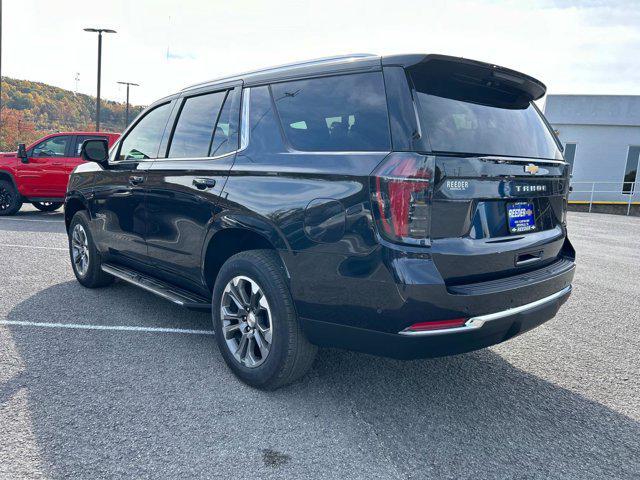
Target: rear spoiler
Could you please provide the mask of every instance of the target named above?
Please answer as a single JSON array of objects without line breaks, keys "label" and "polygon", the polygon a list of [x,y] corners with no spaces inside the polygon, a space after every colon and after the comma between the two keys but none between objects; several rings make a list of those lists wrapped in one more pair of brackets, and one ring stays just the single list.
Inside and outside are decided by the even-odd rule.
[{"label": "rear spoiler", "polygon": [[397,55],[381,57],[382,66],[400,66],[406,69],[425,68],[437,75],[438,72],[445,72],[467,78],[471,81],[489,86],[494,85],[506,87],[523,95],[530,101],[536,100],[544,96],[546,92],[546,87],[541,81],[520,72],[492,64],[458,57],[434,54],[409,54],[407,55]]}]

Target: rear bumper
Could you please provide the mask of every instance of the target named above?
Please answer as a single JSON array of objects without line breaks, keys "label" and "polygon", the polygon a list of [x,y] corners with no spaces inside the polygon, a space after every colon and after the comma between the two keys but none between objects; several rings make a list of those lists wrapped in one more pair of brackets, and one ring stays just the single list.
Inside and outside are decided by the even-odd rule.
[{"label": "rear bumper", "polygon": [[[379,355],[406,359],[432,357],[466,352],[499,343],[533,328],[552,318],[570,294],[575,271],[575,251],[566,238],[560,255],[545,266],[510,276],[466,284],[447,285],[430,256],[391,248],[382,248],[365,257],[303,254],[286,257],[287,268],[291,275],[292,294],[302,326],[310,341],[321,346],[343,348]],[[406,330],[414,324],[443,321],[464,318],[464,325],[444,332],[434,330],[419,334],[407,334]]]},{"label": "rear bumper", "polygon": [[470,318],[464,326],[447,330],[435,330],[424,332],[410,332],[388,333],[308,319],[304,321],[305,331],[312,342],[321,346],[343,348],[378,355],[401,359],[425,358],[457,354],[484,348],[507,340],[538,326],[555,316],[561,305],[568,299],[572,288],[569,284],[561,290],[543,298],[521,306]]}]

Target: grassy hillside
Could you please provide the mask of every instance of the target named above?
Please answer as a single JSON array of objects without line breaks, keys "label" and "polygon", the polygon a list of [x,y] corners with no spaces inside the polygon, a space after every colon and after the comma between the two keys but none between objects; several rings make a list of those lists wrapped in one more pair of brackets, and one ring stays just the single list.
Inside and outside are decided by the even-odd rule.
[{"label": "grassy hillside", "polygon": [[[47,133],[71,130],[95,130],[95,97],[82,94],[75,94],[71,91],[41,83],[2,77],[2,112],[0,130],[0,151],[14,150],[18,142],[28,143]],[[125,127],[125,104],[102,99],[101,104],[101,130],[119,132]],[[130,106],[130,121],[144,108],[139,106]]]}]

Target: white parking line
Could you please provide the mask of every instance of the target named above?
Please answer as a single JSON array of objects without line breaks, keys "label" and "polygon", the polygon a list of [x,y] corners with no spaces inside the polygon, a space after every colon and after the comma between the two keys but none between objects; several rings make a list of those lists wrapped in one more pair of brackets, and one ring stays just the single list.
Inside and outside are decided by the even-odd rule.
[{"label": "white parking line", "polygon": [[23,245],[15,244],[0,244],[0,248],[1,247],[20,248],[35,249],[58,250],[56,251],[68,251],[68,248],[53,247],[43,246]]},{"label": "white parking line", "polygon": [[58,223],[62,224],[65,222],[62,220],[56,220],[34,219],[12,218],[0,217],[0,220],[7,221],[15,221],[37,222]]},{"label": "white parking line", "polygon": [[97,330],[127,331],[140,332],[165,333],[195,334],[193,335],[212,335],[215,333],[211,330],[182,329],[172,328],[149,327],[131,326],[98,325],[84,324],[72,324],[58,323],[36,322],[22,321],[0,320],[0,325],[54,328]]}]

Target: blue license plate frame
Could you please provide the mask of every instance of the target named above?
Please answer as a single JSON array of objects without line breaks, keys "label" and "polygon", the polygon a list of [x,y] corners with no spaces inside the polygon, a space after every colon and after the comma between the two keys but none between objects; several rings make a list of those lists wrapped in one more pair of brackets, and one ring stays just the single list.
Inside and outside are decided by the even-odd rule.
[{"label": "blue license plate frame", "polygon": [[513,202],[506,205],[507,213],[507,219],[509,231],[512,234],[521,234],[536,231],[535,210],[534,204],[530,202]]}]

